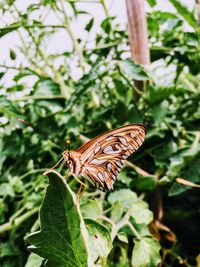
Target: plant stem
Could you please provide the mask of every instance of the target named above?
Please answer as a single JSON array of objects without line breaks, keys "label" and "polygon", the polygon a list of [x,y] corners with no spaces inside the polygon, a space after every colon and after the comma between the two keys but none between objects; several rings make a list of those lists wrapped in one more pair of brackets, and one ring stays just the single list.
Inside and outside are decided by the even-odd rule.
[{"label": "plant stem", "polygon": [[43,168],[39,169],[35,169],[31,170],[28,172],[20,176],[19,179],[23,179],[28,176],[35,173],[40,172],[42,173],[43,172],[47,170],[47,168]]},{"label": "plant stem", "polygon": [[43,24],[39,25],[41,24],[37,25],[39,24],[33,25],[27,25],[23,24],[19,26],[11,25],[6,26],[8,27],[0,28],[0,31],[16,29],[16,30],[21,27],[25,29],[40,28],[64,28],[64,26],[62,25],[41,25]]},{"label": "plant stem", "polygon": [[141,237],[139,233],[135,228],[130,222],[131,221],[129,221],[132,210],[130,209],[124,216],[115,226],[115,227],[112,228],[111,235],[112,240],[114,240],[114,239],[116,236],[118,232],[123,226],[128,225],[138,239],[142,238]]},{"label": "plant stem", "polygon": [[66,97],[62,95],[57,95],[53,96],[27,96],[20,98],[13,99],[13,101],[17,101],[17,102],[21,101],[34,100],[44,100],[59,99],[66,99]]},{"label": "plant stem", "polygon": [[10,221],[0,226],[0,234],[6,232],[4,231],[9,231],[19,226],[25,221],[31,217],[33,215],[38,212],[39,208],[40,207],[35,207],[37,208],[33,208],[33,209],[28,211],[22,215],[16,218],[12,221]]},{"label": "plant stem", "polygon": [[100,0],[100,2],[102,5],[104,9],[106,16],[109,17],[109,13],[105,3],[105,0]]},{"label": "plant stem", "polygon": [[138,166],[134,164],[127,160],[125,162],[126,165],[132,168],[139,174],[142,176],[149,176],[157,178],[156,177],[156,176],[149,173],[144,170]]},{"label": "plant stem", "polygon": [[79,59],[80,65],[83,71],[84,72],[85,72],[86,64],[83,54],[82,50],[81,49],[77,40],[74,35],[70,25],[70,20],[65,10],[65,9],[64,5],[63,0],[60,0],[61,8],[62,8],[62,12],[64,16],[64,26],[68,33],[71,40],[73,44],[74,50],[75,50],[77,55]]}]

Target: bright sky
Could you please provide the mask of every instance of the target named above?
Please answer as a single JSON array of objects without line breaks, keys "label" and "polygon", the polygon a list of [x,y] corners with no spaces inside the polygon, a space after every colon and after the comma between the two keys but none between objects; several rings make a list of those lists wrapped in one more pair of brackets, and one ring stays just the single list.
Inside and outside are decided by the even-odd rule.
[{"label": "bright sky", "polygon": [[[24,63],[25,58],[18,56],[16,61],[12,61],[9,56],[11,47],[15,51],[17,46],[20,46],[20,40],[18,35],[15,31],[6,35],[0,39],[0,50],[1,54],[0,59],[0,65],[13,66],[14,63],[17,67],[23,60]],[[59,30],[57,34],[52,37],[48,39],[48,48],[46,52],[50,53],[54,53],[66,51],[71,48],[71,43],[68,37],[65,30]],[[111,16],[117,16],[116,20],[121,24],[126,23],[127,19],[125,0],[106,0],[106,3],[109,10]],[[105,18],[105,14],[103,9],[101,5],[97,3],[79,3],[79,6],[91,13],[95,18],[95,23],[90,38],[95,35],[99,28],[100,22]],[[86,38],[85,32],[83,29],[88,21],[88,16],[82,14],[77,22],[72,24],[73,30],[76,35],[82,38]],[[175,11],[175,10],[168,0],[159,0],[157,6],[153,9],[157,9],[167,11]],[[25,11],[30,4],[39,2],[35,0],[18,0],[14,2],[19,9]],[[0,27],[4,27],[6,22],[7,24],[14,22],[12,16],[8,14],[1,15],[0,11]],[[60,23],[57,17],[53,13],[49,13],[45,21],[46,24],[58,24]],[[1,83],[12,84],[11,80],[13,75],[16,71],[9,71],[9,73],[0,81]],[[194,7],[195,0],[182,0],[181,2],[185,4],[190,8]],[[147,12],[151,10],[146,3],[145,7]],[[34,18],[36,18],[39,12],[35,11]],[[79,74],[75,72],[75,76],[79,77]],[[4,71],[5,69],[0,68],[0,71]]]}]

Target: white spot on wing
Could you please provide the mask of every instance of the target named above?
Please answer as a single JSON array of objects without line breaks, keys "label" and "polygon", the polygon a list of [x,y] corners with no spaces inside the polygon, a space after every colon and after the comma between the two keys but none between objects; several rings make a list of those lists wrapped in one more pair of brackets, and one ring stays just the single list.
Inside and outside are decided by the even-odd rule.
[{"label": "white spot on wing", "polygon": [[116,154],[121,152],[123,150],[119,147],[121,146],[118,146],[119,148],[116,147],[116,144],[115,147],[119,150],[113,150],[112,146],[109,146],[107,147],[102,151],[106,154]]},{"label": "white spot on wing", "polygon": [[95,168],[87,166],[84,168],[91,172],[94,172],[95,170]]},{"label": "white spot on wing", "polygon": [[108,141],[114,139],[116,137],[112,136],[110,136],[105,139],[108,140]]},{"label": "white spot on wing", "polygon": [[114,175],[112,175],[113,180],[115,181],[116,180],[116,176]]},{"label": "white spot on wing", "polygon": [[109,179],[109,176],[107,172],[105,170],[104,172],[104,176],[108,179]]},{"label": "white spot on wing", "polygon": [[120,161],[116,161],[116,164],[120,167],[122,167],[122,162]]},{"label": "white spot on wing", "polygon": [[103,176],[99,171],[97,175],[98,177],[101,181],[104,181]]},{"label": "white spot on wing", "polygon": [[142,141],[138,138],[136,141],[139,145],[140,147],[142,145]]},{"label": "white spot on wing", "polygon": [[136,147],[133,145],[129,145],[128,148],[129,150],[134,151],[138,148],[138,146]]},{"label": "white spot on wing", "polygon": [[100,146],[96,147],[96,148],[94,152],[96,154],[100,151],[101,147]]},{"label": "white spot on wing", "polygon": [[110,163],[108,163],[107,166],[108,171],[110,171],[112,167]]},{"label": "white spot on wing", "polygon": [[90,164],[99,165],[104,164],[102,163],[106,162],[106,159],[101,159],[103,160],[99,159],[93,159],[90,163]]},{"label": "white spot on wing", "polygon": [[119,140],[122,144],[127,145],[127,142],[125,138],[123,137],[119,137]]},{"label": "white spot on wing", "polygon": [[106,154],[109,154],[113,152],[112,146],[107,146],[109,147],[107,147],[102,151]]},{"label": "white spot on wing", "polygon": [[131,138],[135,138],[136,136],[136,134],[132,133],[131,134]]},{"label": "white spot on wing", "polygon": [[115,146],[121,153],[122,149],[117,143]]}]

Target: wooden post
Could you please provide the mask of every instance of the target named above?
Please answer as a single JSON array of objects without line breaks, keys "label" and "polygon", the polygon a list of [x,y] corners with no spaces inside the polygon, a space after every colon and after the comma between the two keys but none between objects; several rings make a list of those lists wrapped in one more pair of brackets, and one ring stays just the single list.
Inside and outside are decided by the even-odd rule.
[{"label": "wooden post", "polygon": [[197,24],[199,27],[200,23],[200,0],[196,0],[195,3],[196,3],[196,7],[197,19]]},{"label": "wooden post", "polygon": [[127,11],[128,17],[129,39],[130,43],[132,58],[136,63],[143,65],[145,69],[148,69],[148,65],[150,64],[150,54],[148,45],[148,41],[147,26],[145,13],[144,6],[144,0],[126,0]]}]

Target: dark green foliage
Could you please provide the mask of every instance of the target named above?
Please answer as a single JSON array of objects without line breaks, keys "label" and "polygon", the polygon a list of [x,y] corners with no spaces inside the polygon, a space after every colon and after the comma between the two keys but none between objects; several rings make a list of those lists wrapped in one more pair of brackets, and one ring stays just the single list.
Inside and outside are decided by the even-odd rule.
[{"label": "dark green foliage", "polygon": [[[79,266],[121,266],[152,267],[157,266],[162,258],[162,266],[198,266],[196,258],[199,252],[199,189],[194,187],[177,183],[176,178],[182,178],[195,184],[200,184],[200,68],[199,31],[193,12],[188,11],[179,1],[170,1],[177,10],[176,14],[158,11],[153,11],[147,15],[152,64],[149,73],[130,59],[130,55],[126,25],[117,25],[114,17],[110,15],[103,0],[101,4],[105,12],[105,19],[98,25],[99,31],[94,37],[93,45],[75,35],[71,25],[71,20],[86,16],[89,20],[82,26],[88,36],[92,33],[96,21],[93,14],[89,15],[83,4],[79,5],[76,1],[64,2],[42,0],[39,4],[30,4],[25,12],[20,11],[13,1],[3,1],[0,6],[3,13],[15,14],[14,21],[0,30],[0,37],[5,38],[10,34],[20,34],[22,43],[19,47],[13,46],[8,53],[14,66],[13,76],[9,76],[12,67],[6,65],[0,69],[1,90],[0,105],[0,172],[0,267]],[[66,146],[66,140],[71,139],[71,149],[76,149],[88,138],[128,123],[145,123],[148,127],[147,139],[142,148],[128,160],[133,164],[127,164],[120,173],[115,184],[115,192],[104,193],[94,188],[84,180],[87,186],[86,190],[76,199],[80,185],[75,179],[67,174],[67,169],[62,163],[57,169],[57,173],[49,173],[49,179],[41,174],[57,162]],[[61,53],[50,53],[48,49],[49,40],[60,31],[70,36],[72,46]],[[43,20],[43,15],[50,10],[61,18],[57,25],[47,25]],[[143,81],[145,90],[139,91],[134,85],[133,80]],[[27,60],[19,65],[14,65],[21,57],[21,53]],[[185,21],[193,28],[187,31],[184,26]],[[156,6],[156,1],[148,0],[149,5]],[[40,12],[39,16],[33,19],[35,11]],[[68,10],[73,15],[68,18]],[[62,180],[68,175],[67,181]]]},{"label": "dark green foliage", "polygon": [[31,251],[47,259],[46,266],[59,266],[57,267],[68,266],[87,267],[89,263],[87,253],[87,244],[86,242],[88,238],[84,223],[79,210],[77,208],[75,197],[74,193],[70,189],[62,177],[57,177],[56,174],[50,173],[49,176],[49,181],[50,185],[48,186],[40,212],[40,217],[41,231],[29,235],[27,241],[33,245],[27,248]]}]

